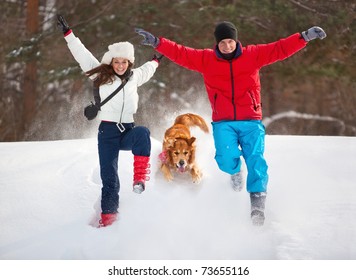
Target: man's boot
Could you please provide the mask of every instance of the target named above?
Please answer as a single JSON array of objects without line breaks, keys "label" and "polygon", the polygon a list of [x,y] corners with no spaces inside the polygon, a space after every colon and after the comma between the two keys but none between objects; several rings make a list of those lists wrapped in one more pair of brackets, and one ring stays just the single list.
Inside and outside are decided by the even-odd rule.
[{"label": "man's boot", "polygon": [[255,193],[250,193],[251,207],[251,218],[253,225],[258,226],[263,226],[265,218],[264,212],[265,208],[266,192],[253,192]]},{"label": "man's boot", "polygon": [[233,190],[237,191],[235,192],[240,192],[243,188],[244,181],[243,177],[243,173],[244,172],[240,171],[232,175],[231,176],[231,183]]}]

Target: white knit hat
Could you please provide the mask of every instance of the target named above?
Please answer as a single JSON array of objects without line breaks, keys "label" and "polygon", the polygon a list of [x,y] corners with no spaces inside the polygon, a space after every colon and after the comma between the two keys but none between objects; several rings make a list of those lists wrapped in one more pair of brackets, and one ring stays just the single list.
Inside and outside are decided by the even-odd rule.
[{"label": "white knit hat", "polygon": [[111,63],[112,59],[118,57],[128,59],[133,64],[135,59],[134,54],[134,48],[132,44],[128,42],[119,42],[108,46],[109,51],[105,53],[102,59],[101,63],[103,64],[107,64],[109,65]]}]

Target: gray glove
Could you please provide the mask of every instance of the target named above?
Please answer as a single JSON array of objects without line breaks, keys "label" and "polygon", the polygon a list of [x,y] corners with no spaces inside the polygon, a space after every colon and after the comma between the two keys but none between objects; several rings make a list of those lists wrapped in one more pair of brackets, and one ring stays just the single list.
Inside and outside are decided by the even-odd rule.
[{"label": "gray glove", "polygon": [[327,36],[324,30],[321,28],[317,26],[315,26],[310,28],[306,31],[303,31],[301,34],[304,39],[304,40],[308,42],[317,38],[322,39],[323,39]]},{"label": "gray glove", "polygon": [[135,32],[144,37],[144,39],[141,43],[141,44],[146,45],[152,46],[152,47],[156,48],[158,45],[160,41],[159,38],[156,37],[150,33],[144,30],[139,28],[135,28]]}]

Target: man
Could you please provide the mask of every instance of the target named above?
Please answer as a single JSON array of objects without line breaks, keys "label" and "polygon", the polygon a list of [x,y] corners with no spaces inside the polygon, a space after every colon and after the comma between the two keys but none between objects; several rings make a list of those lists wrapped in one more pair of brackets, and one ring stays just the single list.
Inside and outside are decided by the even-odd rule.
[{"label": "man", "polygon": [[136,29],[137,33],[144,37],[142,44],[151,46],[177,64],[202,74],[212,110],[212,116],[213,134],[216,152],[215,159],[220,169],[230,175],[233,188],[239,192],[242,188],[243,177],[241,171],[241,155],[245,160],[248,172],[247,181],[247,190],[250,194],[251,206],[251,218],[254,225],[263,225],[265,218],[264,212],[268,179],[267,171],[268,167],[264,157],[265,129],[262,123],[262,112],[259,71],[262,67],[287,58],[305,47],[309,41],[318,38],[322,39],[326,37],[325,32],[319,27],[313,27],[301,33],[296,33],[288,37],[269,44],[263,44],[242,46],[237,37],[237,30],[233,23],[225,21],[216,25],[214,33],[217,45],[212,49],[194,49],[176,43],[164,38],[159,38],[142,29]]}]

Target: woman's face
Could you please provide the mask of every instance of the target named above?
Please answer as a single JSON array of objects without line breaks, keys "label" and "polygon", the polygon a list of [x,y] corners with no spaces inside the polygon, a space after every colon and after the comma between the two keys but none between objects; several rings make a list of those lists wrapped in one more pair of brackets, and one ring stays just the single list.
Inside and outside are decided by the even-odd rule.
[{"label": "woman's face", "polygon": [[228,54],[234,52],[236,48],[236,44],[237,44],[235,40],[231,39],[223,39],[218,43],[218,47],[221,53],[224,54]]},{"label": "woman's face", "polygon": [[128,59],[122,58],[113,58],[112,62],[112,66],[116,74],[121,75],[123,75],[126,71],[129,65],[129,63]]}]

